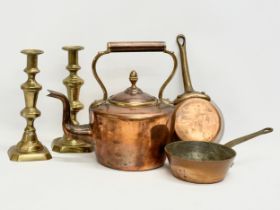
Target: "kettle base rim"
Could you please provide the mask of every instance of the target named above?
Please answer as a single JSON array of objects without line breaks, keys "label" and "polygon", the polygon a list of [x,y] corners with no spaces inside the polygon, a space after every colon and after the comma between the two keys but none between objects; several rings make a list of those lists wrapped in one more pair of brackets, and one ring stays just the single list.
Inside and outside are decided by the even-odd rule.
[{"label": "kettle base rim", "polygon": [[146,166],[148,165],[142,167],[132,166],[125,167],[121,166],[123,167],[114,166],[107,164],[101,160],[97,157],[97,162],[101,164],[103,166],[107,168],[109,168],[115,170],[131,172],[135,172],[139,171],[140,172],[149,171],[160,168],[163,166],[164,166],[166,158],[165,157],[163,163],[154,164],[149,166]]}]

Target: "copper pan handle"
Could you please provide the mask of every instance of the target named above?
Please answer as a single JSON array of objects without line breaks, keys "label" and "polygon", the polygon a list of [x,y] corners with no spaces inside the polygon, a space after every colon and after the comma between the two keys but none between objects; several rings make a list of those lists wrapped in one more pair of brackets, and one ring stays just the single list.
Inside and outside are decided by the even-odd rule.
[{"label": "copper pan handle", "polygon": [[174,53],[175,52],[167,51],[165,42],[158,41],[150,42],[146,41],[142,42],[143,41],[139,42],[108,42],[107,45],[107,50],[98,53],[93,60],[92,64],[92,68],[93,74],[95,78],[99,84],[103,92],[103,101],[107,100],[108,96],[107,90],[96,71],[96,65],[99,58],[103,56],[111,53],[122,52],[162,52],[171,56],[173,60],[174,65],[171,73],[162,85],[159,91],[158,96],[159,99],[162,100],[163,92],[165,88],[171,80],[173,77],[176,71],[177,65],[177,59]]},{"label": "copper pan handle", "polygon": [[182,72],[182,76],[184,85],[185,93],[190,93],[194,91],[194,90],[192,86],[189,70],[187,58],[186,45],[186,40],[184,35],[183,34],[179,34],[177,37],[177,43],[179,47],[180,53],[181,64]]},{"label": "copper pan handle", "polygon": [[261,130],[242,137],[240,137],[229,142],[223,145],[230,148],[231,148],[238,144],[242,143],[258,136],[265,134],[267,134],[273,131],[273,129],[269,127],[267,128],[265,128]]}]

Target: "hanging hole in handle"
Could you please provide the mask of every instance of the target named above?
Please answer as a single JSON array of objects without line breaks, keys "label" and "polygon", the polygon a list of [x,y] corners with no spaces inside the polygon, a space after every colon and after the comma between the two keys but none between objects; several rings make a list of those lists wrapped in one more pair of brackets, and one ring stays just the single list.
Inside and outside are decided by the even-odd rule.
[{"label": "hanging hole in handle", "polygon": [[185,45],[185,41],[186,39],[184,35],[183,34],[179,34],[177,37],[177,41],[178,45],[183,46]]},{"label": "hanging hole in handle", "polygon": [[273,132],[273,128],[269,127],[264,129],[261,131],[265,134],[272,132]]}]

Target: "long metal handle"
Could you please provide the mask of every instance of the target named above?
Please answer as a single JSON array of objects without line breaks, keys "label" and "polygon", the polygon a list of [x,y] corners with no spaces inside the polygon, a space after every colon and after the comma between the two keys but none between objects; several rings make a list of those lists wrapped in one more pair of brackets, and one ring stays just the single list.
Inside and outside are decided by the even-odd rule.
[{"label": "long metal handle", "polygon": [[157,41],[158,42],[109,42],[107,45],[107,49],[111,51],[109,52],[162,52],[166,49],[166,45],[165,42],[161,42]]},{"label": "long metal handle", "polygon": [[261,130],[245,136],[241,137],[240,137],[229,142],[224,145],[225,146],[232,148],[233,147],[238,144],[242,143],[258,136],[265,134],[267,134],[273,131],[273,129],[269,127],[267,128],[265,128]]},{"label": "long metal handle", "polygon": [[161,87],[159,91],[158,97],[161,101],[163,94],[163,92],[165,88],[171,80],[173,77],[176,71],[177,67],[177,59],[174,53],[170,51],[166,50],[166,47],[165,42],[109,42],[107,45],[107,50],[98,53],[93,60],[92,64],[92,68],[93,74],[95,78],[99,84],[103,92],[103,100],[107,100],[108,96],[107,90],[97,73],[96,68],[97,61],[103,56],[111,53],[120,52],[162,52],[167,54],[171,56],[174,64],[173,69],[171,73],[165,81]]},{"label": "long metal handle", "polygon": [[179,47],[180,53],[181,63],[182,73],[183,81],[184,85],[185,93],[190,93],[194,91],[193,87],[192,86],[190,75],[189,71],[187,58],[186,45],[186,40],[184,35],[182,34],[181,34],[177,36],[177,43]]}]

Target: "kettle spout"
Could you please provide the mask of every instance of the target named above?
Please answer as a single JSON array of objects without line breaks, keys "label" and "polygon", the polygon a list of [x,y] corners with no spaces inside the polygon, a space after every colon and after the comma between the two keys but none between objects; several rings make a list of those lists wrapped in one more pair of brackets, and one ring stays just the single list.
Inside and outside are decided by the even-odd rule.
[{"label": "kettle spout", "polygon": [[70,105],[69,101],[65,95],[59,92],[49,90],[48,89],[49,93],[47,96],[59,99],[63,104],[63,112],[62,125],[64,133],[66,136],[74,139],[84,140],[85,141],[94,144],[93,140],[92,131],[90,124],[84,125],[74,125],[71,119],[70,114],[71,110],[70,109]]}]

